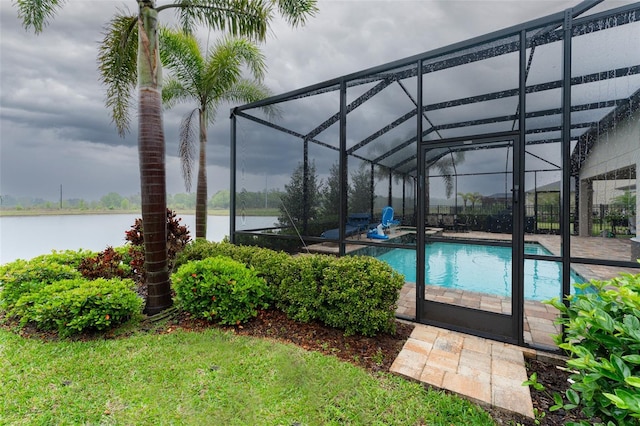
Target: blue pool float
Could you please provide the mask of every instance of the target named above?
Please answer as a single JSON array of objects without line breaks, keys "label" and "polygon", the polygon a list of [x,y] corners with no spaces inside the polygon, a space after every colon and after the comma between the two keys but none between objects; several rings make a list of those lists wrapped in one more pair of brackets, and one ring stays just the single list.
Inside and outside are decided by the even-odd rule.
[{"label": "blue pool float", "polygon": [[371,229],[373,230],[369,230],[367,234],[367,238],[374,239],[383,239],[381,240],[389,239],[389,236],[384,234],[379,234],[377,229]]}]

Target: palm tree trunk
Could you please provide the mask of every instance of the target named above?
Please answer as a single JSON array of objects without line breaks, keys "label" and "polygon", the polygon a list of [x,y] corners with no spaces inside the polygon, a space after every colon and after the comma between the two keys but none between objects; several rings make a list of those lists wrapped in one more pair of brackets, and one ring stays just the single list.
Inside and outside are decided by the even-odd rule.
[{"label": "palm tree trunk", "polygon": [[206,111],[204,107],[200,109],[199,118],[200,145],[199,150],[199,159],[197,185],[196,204],[196,239],[206,239],[207,219],[207,184],[206,161],[206,146],[207,140]]},{"label": "palm tree trunk", "polygon": [[146,281],[148,293],[145,312],[152,315],[172,306],[171,290],[167,262],[166,232],[166,187],[165,164],[165,148],[162,119],[161,70],[158,47],[157,14],[152,0],[139,0],[140,9],[138,22],[139,26],[138,71],[139,95],[139,136],[138,134],[142,214],[144,238]]}]

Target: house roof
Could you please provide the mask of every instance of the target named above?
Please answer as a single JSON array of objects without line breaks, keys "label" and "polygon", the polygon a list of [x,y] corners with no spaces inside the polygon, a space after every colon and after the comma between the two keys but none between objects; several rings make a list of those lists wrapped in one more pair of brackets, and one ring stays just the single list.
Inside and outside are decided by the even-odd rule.
[{"label": "house roof", "polygon": [[[527,190],[526,193],[547,193],[560,192],[561,186],[561,181],[556,181],[551,183]],[[575,179],[574,177],[570,177],[570,186],[573,192],[574,189]]]}]

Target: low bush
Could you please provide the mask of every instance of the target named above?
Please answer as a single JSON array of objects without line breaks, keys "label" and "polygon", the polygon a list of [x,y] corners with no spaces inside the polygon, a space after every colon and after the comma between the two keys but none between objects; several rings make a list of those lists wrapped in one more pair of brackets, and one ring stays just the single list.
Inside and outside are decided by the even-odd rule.
[{"label": "low bush", "polygon": [[395,328],[395,312],[399,291],[404,284],[404,278],[385,263],[374,258],[362,256],[349,256],[341,258],[323,255],[304,255],[292,257],[285,253],[252,246],[236,246],[227,242],[215,243],[199,240],[188,245],[176,260],[176,265],[184,265],[191,261],[205,259],[217,256],[227,256],[250,267],[267,282],[270,294],[276,307],[284,312],[291,318],[299,322],[319,321],[331,326],[344,329],[347,334],[357,333],[369,336],[382,332],[393,332]]},{"label": "low bush", "polygon": [[345,330],[347,334],[359,333],[366,336],[372,336],[382,332],[395,332],[395,314],[399,292],[404,284],[404,277],[384,262],[374,258],[365,256],[345,256],[333,260],[331,267],[324,268],[320,294],[322,302],[320,309],[321,319],[325,324]]},{"label": "low bush", "polygon": [[19,318],[22,325],[32,323],[40,330],[57,330],[61,336],[67,336],[87,330],[104,330],[126,321],[133,316],[140,313],[142,308],[142,301],[133,290],[133,280],[109,279],[88,280],[84,278],[77,278],[54,282],[19,298],[11,312],[12,316]]},{"label": "low bush", "polygon": [[174,263],[176,270],[188,262],[198,260],[203,260],[210,257],[223,256],[234,258],[234,254],[238,247],[229,243],[228,241],[218,242],[212,242],[202,239],[198,239],[188,244],[177,256]]},{"label": "low bush", "polygon": [[224,324],[239,324],[257,315],[257,311],[268,307],[268,291],[265,281],[257,275],[256,271],[247,267],[243,264],[226,257],[219,256],[191,262],[181,266],[172,278],[174,284],[177,300],[182,309],[198,317]]},{"label": "low bush", "polygon": [[374,258],[365,256],[347,256],[339,258],[323,255],[306,255],[292,258],[286,274],[277,292],[276,305],[292,319],[303,322],[317,320],[327,325],[345,330],[346,334],[361,334],[367,336],[372,336],[382,332],[395,332],[395,312],[399,291],[404,284],[404,277],[395,271],[387,264]]},{"label": "low bush", "polygon": [[548,302],[558,309],[564,315],[558,321],[565,326],[565,336],[556,336],[556,343],[569,354],[568,366],[576,371],[571,377],[574,382],[565,395],[569,403],[564,403],[559,395],[555,405],[567,409],[579,407],[587,417],[598,417],[608,424],[627,425],[636,425],[640,423],[640,319],[640,275],[625,274],[608,281],[595,281],[575,286],[580,289],[595,288],[595,292],[585,291],[568,297],[568,307],[557,299]]},{"label": "low bush", "polygon": [[325,322],[320,309],[323,304],[321,290],[323,283],[323,271],[332,266],[336,258],[325,255],[305,255],[292,258],[286,275],[281,282],[276,294],[276,306],[286,313],[288,317],[300,322],[308,322],[314,320]]},{"label": "low bush", "polygon": [[[81,277],[81,275],[74,267],[58,263],[51,261],[49,255],[43,255],[28,261],[20,259],[0,266],[0,308],[9,311],[13,308],[18,299],[24,295],[39,291],[46,286],[54,282],[65,279],[72,279]],[[54,260],[58,255],[53,255]]]},{"label": "low bush", "polygon": [[288,274],[288,269],[287,265],[291,258],[288,254],[260,247],[233,245],[227,241],[219,242],[210,242],[203,240],[196,240],[186,246],[184,250],[177,257],[175,262],[176,268],[190,261],[197,260],[202,260],[210,257],[221,256],[225,256],[242,263],[250,267],[254,268],[258,275],[264,278],[270,290],[269,293],[275,295],[282,279]]},{"label": "low bush", "polygon": [[86,258],[95,256],[97,253],[90,250],[81,249],[77,250],[66,250],[60,251],[52,250],[51,253],[38,256],[31,259],[31,262],[37,262],[45,260],[47,262],[71,266],[77,268],[82,261]]},{"label": "low bush", "polygon": [[[269,231],[258,234],[241,234],[236,236],[236,244],[239,244],[247,246],[256,246],[269,249],[276,251],[283,251],[287,253],[297,253],[304,250],[302,243],[293,230],[289,231],[289,235],[294,238],[284,238],[280,235],[287,235],[287,230],[280,230],[281,233],[270,235]],[[326,230],[330,228],[322,228]]]}]

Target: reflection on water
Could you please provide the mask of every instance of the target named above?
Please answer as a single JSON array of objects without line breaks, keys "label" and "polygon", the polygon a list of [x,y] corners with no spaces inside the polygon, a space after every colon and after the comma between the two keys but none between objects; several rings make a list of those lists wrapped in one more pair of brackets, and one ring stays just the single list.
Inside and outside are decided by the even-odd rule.
[{"label": "reflection on water", "polygon": [[[103,250],[107,246],[119,246],[125,243],[125,231],[130,229],[139,214],[112,214],[90,215],[62,215],[11,217],[0,217],[0,264],[12,261],[18,258],[27,259],[56,250],[64,250],[69,249],[76,250],[81,248],[97,251]],[[229,216],[208,216],[207,239],[211,241],[221,241],[229,232]],[[265,217],[247,216],[246,220],[247,224],[255,228],[272,226],[277,217]],[[194,238],[195,230],[195,215],[177,215],[182,219],[181,223],[186,225]]]}]

